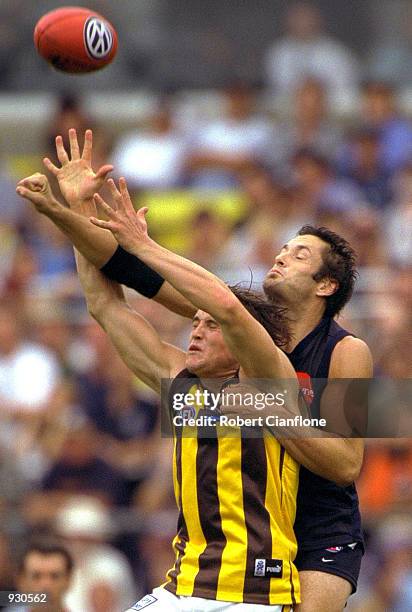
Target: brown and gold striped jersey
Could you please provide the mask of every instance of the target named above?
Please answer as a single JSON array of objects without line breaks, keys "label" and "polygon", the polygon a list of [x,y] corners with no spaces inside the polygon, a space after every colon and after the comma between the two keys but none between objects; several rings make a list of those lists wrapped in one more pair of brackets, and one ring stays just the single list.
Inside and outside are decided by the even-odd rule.
[{"label": "brown and gold striped jersey", "polygon": [[[297,547],[293,529],[298,483],[298,465],[271,434],[247,439],[239,430],[237,435],[228,436],[219,431],[219,427],[212,427],[206,437],[197,431],[187,437],[182,430],[175,429],[174,467],[174,488],[179,509],[178,532],[173,543],[176,555],[175,566],[167,573],[167,581],[163,586],[174,594],[199,597],[224,601],[263,604],[292,604],[300,601],[298,572],[293,563]],[[173,380],[171,392],[193,392],[202,385],[197,377],[185,370]],[[202,408],[198,406],[196,412],[200,415]]]}]

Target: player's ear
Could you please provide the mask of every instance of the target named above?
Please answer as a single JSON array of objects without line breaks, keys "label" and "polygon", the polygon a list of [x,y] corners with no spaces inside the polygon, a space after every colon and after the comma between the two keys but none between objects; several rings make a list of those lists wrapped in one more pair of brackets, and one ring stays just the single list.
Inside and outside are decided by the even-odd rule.
[{"label": "player's ear", "polygon": [[329,277],[325,277],[319,281],[316,294],[321,297],[327,297],[334,294],[338,290],[339,284],[337,280]]}]

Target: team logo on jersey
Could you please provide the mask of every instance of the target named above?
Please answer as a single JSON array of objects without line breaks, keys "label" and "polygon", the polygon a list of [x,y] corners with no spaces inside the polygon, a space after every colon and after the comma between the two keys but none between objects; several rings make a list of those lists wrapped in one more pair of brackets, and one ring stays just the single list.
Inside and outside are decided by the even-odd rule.
[{"label": "team logo on jersey", "polygon": [[138,611],[148,607],[149,606],[159,600],[151,594],[145,596],[132,606],[131,610],[134,610]]},{"label": "team logo on jersey", "polygon": [[97,60],[102,59],[110,53],[113,45],[113,35],[111,30],[107,23],[97,17],[91,17],[86,20],[84,31],[84,37],[86,49],[90,57]]},{"label": "team logo on jersey", "polygon": [[283,561],[276,559],[255,559],[255,565],[254,576],[263,577],[278,578],[282,578],[283,572]]},{"label": "team logo on jersey", "polygon": [[266,560],[264,559],[255,559],[255,567],[254,576],[265,576]]},{"label": "team logo on jersey", "polygon": [[298,378],[300,389],[300,393],[303,398],[308,406],[310,406],[314,399],[315,395],[312,387],[312,383],[310,375],[304,372],[296,372]]}]

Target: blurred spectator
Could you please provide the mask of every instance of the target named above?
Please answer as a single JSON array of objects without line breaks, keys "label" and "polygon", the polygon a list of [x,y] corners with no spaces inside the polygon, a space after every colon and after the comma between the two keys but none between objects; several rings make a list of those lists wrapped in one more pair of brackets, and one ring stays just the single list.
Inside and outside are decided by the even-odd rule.
[{"label": "blurred spectator", "polygon": [[57,101],[57,108],[54,117],[51,117],[46,136],[46,148],[47,154],[51,159],[55,159],[56,155],[55,139],[57,135],[61,135],[66,151],[70,151],[70,146],[68,138],[68,130],[73,127],[77,130],[80,146],[83,147],[83,137],[85,129],[93,127],[90,119],[83,110],[80,100],[72,93],[62,92]]},{"label": "blurred spectator", "polygon": [[72,246],[59,229],[46,217],[37,213],[32,212],[32,217],[33,221],[30,234],[28,238],[29,245],[33,252],[37,265],[37,280],[41,285],[46,284],[54,279],[57,281],[61,281],[63,274],[74,275],[75,269],[75,264],[73,250]]},{"label": "blurred spectator", "polygon": [[219,275],[233,283],[238,282],[246,282],[250,279],[256,285],[262,282],[267,272],[272,266],[275,253],[308,219],[304,205],[299,199],[295,190],[291,189],[286,189],[276,182],[271,171],[265,167],[258,164],[249,168],[240,174],[240,183],[248,204],[248,215],[235,227],[219,255],[217,262],[217,270]]},{"label": "blurred spectator", "polygon": [[394,177],[394,200],[393,204],[385,218],[387,230],[386,235],[386,242],[389,255],[392,262],[404,266],[412,264],[412,163],[409,163]]},{"label": "blurred spectator", "polygon": [[55,493],[59,493],[66,497],[80,492],[85,494],[92,493],[109,504],[119,504],[124,502],[125,487],[121,475],[105,461],[100,458],[101,443],[94,428],[79,417],[79,423],[69,430],[62,446],[59,456],[44,477],[42,484],[44,501],[46,505],[48,497],[53,498]]},{"label": "blurred spectator", "polygon": [[360,586],[359,593],[354,599],[349,608],[351,612],[409,612],[412,604],[411,592],[412,586],[412,523],[409,513],[393,513],[387,515],[383,521],[376,524],[368,549],[364,564],[370,575],[368,583]]},{"label": "blurred spectator", "polygon": [[337,122],[332,120],[329,116],[329,104],[327,98],[327,91],[323,82],[317,78],[311,77],[306,77],[299,82],[293,93],[292,104],[292,116],[289,121],[281,126],[282,143],[289,159],[298,150],[302,148],[310,148],[334,160],[338,148],[342,139],[342,132]]},{"label": "blurred spectator", "polygon": [[401,28],[396,31],[396,34],[393,30],[387,40],[371,50],[366,66],[366,73],[369,78],[378,81],[389,82],[398,87],[412,87],[412,76],[409,68],[412,62],[412,11],[408,3],[401,3],[400,10],[404,9],[400,21]]},{"label": "blurred spectator", "polygon": [[49,539],[40,539],[28,545],[20,562],[17,580],[17,588],[19,593],[47,593],[47,603],[39,603],[38,605],[14,606],[7,608],[7,612],[32,612],[41,610],[45,612],[71,612],[64,604],[64,597],[70,585],[73,569],[73,559],[67,549],[57,541]]},{"label": "blurred spectator", "polygon": [[306,202],[308,211],[314,213],[324,211],[337,214],[349,215],[364,207],[365,201],[362,193],[356,185],[350,180],[337,177],[334,172],[331,164],[325,157],[309,149],[300,149],[294,156],[292,162],[296,187],[300,190],[302,199]]},{"label": "blurred spectator", "polygon": [[121,473],[126,489],[124,503],[129,503],[136,490],[152,468],[153,457],[158,441],[158,432],[157,425],[159,411],[157,401],[149,395],[145,396],[137,386],[135,378],[115,353],[109,362],[105,354],[103,368],[94,368],[79,377],[78,394],[81,407],[101,436],[101,457],[113,468]]},{"label": "blurred spectator", "polygon": [[15,585],[15,568],[14,561],[12,556],[9,538],[7,537],[5,533],[0,532],[0,591],[10,591],[14,589]]},{"label": "blurred spectator", "polygon": [[361,97],[362,111],[362,119],[366,127],[376,130],[379,136],[380,152],[380,161],[383,168],[391,174],[412,159],[412,124],[400,115],[397,105],[394,89],[388,83],[371,81],[364,84]]},{"label": "blurred spectator", "polygon": [[13,415],[35,413],[45,409],[55,390],[59,381],[60,373],[58,362],[47,348],[27,340],[24,335],[23,323],[17,316],[12,304],[0,304],[0,393],[1,409]]},{"label": "blurred spectator", "polygon": [[358,68],[356,59],[353,55],[344,45],[327,34],[324,30],[323,18],[319,10],[315,5],[305,2],[297,2],[288,8],[285,18],[286,35],[277,41],[267,50],[265,60],[265,69],[268,84],[275,93],[291,95],[298,84],[305,77],[315,77],[324,82],[328,92],[334,101],[347,98],[356,87],[358,78]]},{"label": "blurred spectator", "polygon": [[192,260],[208,269],[213,269],[215,266],[220,253],[223,249],[229,233],[229,229],[219,217],[218,214],[205,210],[201,210],[194,218],[192,222],[192,226],[189,231],[190,239],[187,255]]},{"label": "blurred spectator", "polygon": [[27,206],[23,199],[17,196],[15,189],[16,187],[15,182],[10,173],[4,160],[0,159],[0,225],[16,226],[16,227],[22,223],[27,207]]},{"label": "blurred spectator", "polygon": [[224,189],[236,187],[238,183],[238,173],[254,163],[266,163],[274,161],[279,155],[276,149],[276,133],[270,120],[256,110],[256,91],[254,87],[244,82],[235,81],[224,89],[225,103],[225,114],[222,118],[213,120],[206,124],[197,126],[193,135],[192,149],[186,164],[190,185],[196,188]]},{"label": "blurred spectator", "polygon": [[110,515],[104,505],[94,498],[90,497],[72,497],[60,510],[56,517],[55,529],[59,535],[65,539],[67,545],[75,560],[75,568],[71,585],[66,599],[69,610],[87,612],[120,612],[130,606],[136,597],[136,591],[130,567],[126,558],[118,551],[108,544],[108,540],[112,537],[114,526]]},{"label": "blurred spectator", "polygon": [[[366,521],[370,521],[390,512],[403,510],[408,511],[412,503],[412,445],[410,439],[399,439],[375,445],[368,445],[365,464],[358,485],[358,489],[363,516]],[[376,474],[379,474],[379,480],[376,479]]]},{"label": "blurred spectator", "polygon": [[147,583],[145,592],[150,592],[155,586],[164,582],[167,571],[174,565],[174,554],[171,544],[176,532],[177,511],[173,488],[173,476],[172,472],[173,460],[173,440],[164,437],[159,443],[156,452],[153,456],[153,470],[150,476],[138,491],[135,501],[136,508],[144,518],[144,530],[139,534],[138,543],[139,556],[145,569]]},{"label": "blurred spectator", "polygon": [[349,141],[349,147],[351,152],[351,156],[347,158],[346,163],[340,167],[340,172],[341,176],[348,178],[359,188],[363,195],[364,200],[378,210],[383,210],[391,203],[392,192],[390,184],[390,174],[383,165],[381,157],[381,145],[379,132],[375,129],[369,128],[365,128],[356,131],[351,134]]},{"label": "blurred spectator", "polygon": [[129,186],[132,190],[143,189],[168,189],[181,185],[184,159],[186,151],[186,138],[176,126],[171,105],[171,100],[163,98],[154,111],[148,127],[125,134],[116,145],[113,155],[113,162],[116,172],[127,179]]}]

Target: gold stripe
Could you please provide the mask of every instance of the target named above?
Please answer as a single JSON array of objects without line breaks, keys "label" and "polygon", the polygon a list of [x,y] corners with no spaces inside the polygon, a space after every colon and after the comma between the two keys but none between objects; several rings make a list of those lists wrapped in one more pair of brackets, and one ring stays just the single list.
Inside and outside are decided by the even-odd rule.
[{"label": "gold stripe", "polygon": [[182,489],[181,493],[182,501],[182,510],[186,525],[189,540],[185,548],[185,553],[181,561],[180,572],[177,578],[177,589],[176,593],[179,595],[192,595],[195,579],[199,569],[199,557],[206,548],[206,542],[200,522],[197,495],[196,458],[198,443],[195,437],[187,438],[183,436],[181,441],[182,445],[181,459],[182,483]]},{"label": "gold stripe", "polygon": [[240,434],[239,437],[219,437],[218,448],[217,481],[222,530],[226,538],[227,542],[222,554],[221,567],[218,580],[217,599],[224,599],[230,591],[231,600],[235,601],[235,595],[239,596],[238,602],[243,601],[243,593],[247,556],[247,533],[243,503],[243,491],[241,473],[242,450]]},{"label": "gold stripe", "polygon": [[270,527],[272,539],[272,558],[283,558],[283,575],[282,580],[276,579],[271,579],[269,598],[271,604],[276,604],[279,600],[279,592],[282,590],[291,592],[291,579],[293,579],[293,586],[295,590],[295,596],[299,591],[298,583],[295,579],[295,576],[291,576],[291,567],[289,563],[291,544],[295,540],[292,528],[295,516],[294,509],[297,493],[297,478],[289,478],[285,469],[285,464],[290,459],[286,451],[284,457],[284,467],[282,471],[283,489],[283,498],[281,503],[280,495],[282,488],[279,473],[281,449],[280,445],[273,437],[265,436],[265,447],[267,463],[267,483],[265,504],[270,516]]}]

